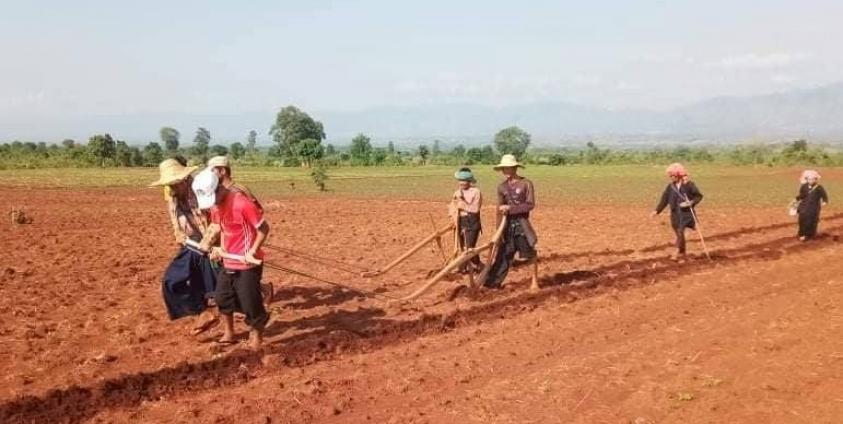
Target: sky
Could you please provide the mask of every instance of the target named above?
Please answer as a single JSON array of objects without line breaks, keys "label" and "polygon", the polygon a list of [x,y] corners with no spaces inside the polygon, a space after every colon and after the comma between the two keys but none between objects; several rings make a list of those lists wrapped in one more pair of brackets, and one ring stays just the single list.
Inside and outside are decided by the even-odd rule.
[{"label": "sky", "polygon": [[668,109],[716,96],[742,96],[813,87],[840,81],[843,62],[839,40],[843,38],[843,1],[679,1],[418,1],[156,1],[0,1],[0,140],[13,138],[34,128],[81,120],[95,123],[99,116],[265,113],[291,103],[311,111],[352,111],[383,106],[468,102],[494,106],[541,102],[569,102],[615,109]]}]

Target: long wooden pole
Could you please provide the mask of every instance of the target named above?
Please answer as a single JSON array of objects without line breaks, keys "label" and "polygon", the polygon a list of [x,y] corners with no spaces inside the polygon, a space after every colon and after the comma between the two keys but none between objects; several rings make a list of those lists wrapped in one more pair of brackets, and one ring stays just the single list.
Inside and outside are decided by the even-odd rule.
[{"label": "long wooden pole", "polygon": [[453,223],[451,223],[443,228],[438,230],[424,239],[422,240],[406,252],[384,267],[377,270],[362,273],[361,276],[368,278],[377,276],[387,272],[401,263],[432,241],[446,233],[453,228]]},{"label": "long wooden pole", "polygon": [[495,244],[490,241],[481,246],[465,250],[458,258],[452,261],[429,280],[421,287],[409,295],[400,299],[403,301],[413,300],[425,293],[447,275],[457,268],[481,253],[486,250],[490,249]]},{"label": "long wooden pole", "polygon": [[476,279],[481,285],[485,283],[488,274],[496,258],[500,239],[505,231],[508,221],[508,217],[503,216],[496,231],[492,238],[491,242],[494,244],[486,263],[482,271],[478,275]]}]

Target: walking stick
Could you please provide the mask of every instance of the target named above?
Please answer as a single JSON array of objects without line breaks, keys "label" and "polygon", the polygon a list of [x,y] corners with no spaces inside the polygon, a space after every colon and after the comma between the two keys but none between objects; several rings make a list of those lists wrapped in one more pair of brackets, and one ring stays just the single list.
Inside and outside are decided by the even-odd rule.
[{"label": "walking stick", "polygon": [[[713,261],[707,248],[705,243],[701,225],[695,213],[693,204],[689,207],[696,227],[697,232],[699,236],[702,247],[706,256],[709,261]],[[686,201],[690,202],[689,198],[683,194],[686,200]]]}]

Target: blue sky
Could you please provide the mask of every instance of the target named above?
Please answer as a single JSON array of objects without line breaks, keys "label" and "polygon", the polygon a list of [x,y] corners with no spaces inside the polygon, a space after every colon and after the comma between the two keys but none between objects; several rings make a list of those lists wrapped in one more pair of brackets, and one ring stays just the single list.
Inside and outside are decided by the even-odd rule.
[{"label": "blue sky", "polygon": [[0,6],[0,115],[5,123],[26,123],[60,115],[67,119],[105,115],[263,112],[293,103],[310,110],[357,110],[375,106],[467,102],[495,105],[563,100],[612,108],[669,108],[718,95],[748,95],[821,85],[840,80],[843,2],[825,1],[424,1],[348,1],[344,2],[222,1],[1,1]]}]

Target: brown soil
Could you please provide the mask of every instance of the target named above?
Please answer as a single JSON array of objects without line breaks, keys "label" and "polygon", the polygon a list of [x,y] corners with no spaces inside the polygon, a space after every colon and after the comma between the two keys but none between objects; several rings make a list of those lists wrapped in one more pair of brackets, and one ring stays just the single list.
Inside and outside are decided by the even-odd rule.
[{"label": "brown soil", "polygon": [[[541,292],[530,293],[528,268],[515,269],[503,291],[458,289],[463,280],[454,275],[417,301],[401,305],[271,270],[264,275],[277,286],[266,345],[258,354],[239,346],[219,349],[211,342],[222,333],[217,326],[201,336],[190,336],[192,320],[168,321],[160,296],[160,275],[175,250],[159,193],[111,189],[88,191],[30,191],[3,189],[2,195],[25,207],[33,223],[21,226],[2,220],[5,256],[0,263],[0,310],[7,312],[0,324],[0,422],[481,422],[485,423],[574,422],[838,422],[843,413],[842,271],[836,234],[843,228],[843,214],[827,210],[821,228],[824,236],[805,244],[795,240],[795,223],[779,209],[703,209],[704,229],[713,260],[705,259],[697,242],[691,243],[692,256],[681,262],[670,261],[670,231],[666,219],[647,220],[648,209],[622,210],[588,206],[542,206],[533,219],[540,236]],[[432,231],[430,212],[446,223],[443,204],[413,201],[373,202],[343,199],[265,200],[274,245],[334,260],[313,262],[284,252],[270,252],[270,261],[390,297],[410,294],[443,260],[434,243],[387,275],[366,279],[357,272],[380,267]],[[492,223],[491,209],[483,212],[488,231]]]}]

